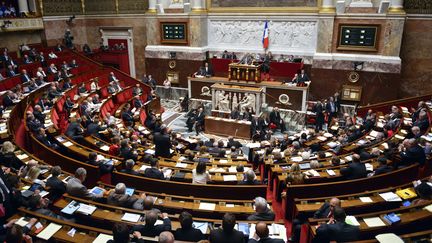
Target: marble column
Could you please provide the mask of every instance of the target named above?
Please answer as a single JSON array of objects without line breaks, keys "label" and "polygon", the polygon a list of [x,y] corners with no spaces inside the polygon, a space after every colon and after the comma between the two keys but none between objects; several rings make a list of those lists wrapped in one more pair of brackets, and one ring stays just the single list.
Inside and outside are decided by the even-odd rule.
[{"label": "marble column", "polygon": [[320,8],[319,12],[322,13],[335,13],[336,9],[334,2],[334,0],[323,0],[322,2],[322,6]]},{"label": "marble column", "polygon": [[29,12],[28,4],[27,0],[18,0],[18,4],[19,12],[22,13],[22,12],[27,13]]},{"label": "marble column", "polygon": [[388,12],[388,13],[393,14],[404,14],[405,12],[403,8],[403,0],[391,0],[390,5]]},{"label": "marble column", "polygon": [[200,12],[205,11],[205,0],[192,0],[190,1],[191,5],[191,8],[193,12]]},{"label": "marble column", "polygon": [[149,5],[148,12],[151,13],[155,13],[157,12],[156,7],[157,0],[149,0]]}]

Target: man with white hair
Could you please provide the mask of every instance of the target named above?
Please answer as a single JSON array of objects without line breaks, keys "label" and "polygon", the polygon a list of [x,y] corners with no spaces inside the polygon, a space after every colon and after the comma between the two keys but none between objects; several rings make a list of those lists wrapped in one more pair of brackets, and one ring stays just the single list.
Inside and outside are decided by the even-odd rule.
[{"label": "man with white hair", "polygon": [[256,180],[256,175],[252,169],[250,169],[246,171],[244,180],[239,182],[239,185],[257,185],[261,184],[260,181]]},{"label": "man with white hair", "polygon": [[271,221],[275,219],[275,215],[274,213],[268,206],[266,199],[265,199],[261,197],[257,197],[254,199],[255,211],[256,213],[253,214],[248,217],[247,220],[258,221],[260,220],[265,221]]},{"label": "man with white hair", "polygon": [[174,238],[173,234],[169,231],[165,231],[160,233],[158,242],[161,243],[174,243]]},{"label": "man with white hair", "polygon": [[146,196],[144,193],[139,196],[141,197],[139,197],[132,195],[126,194],[126,185],[123,183],[118,183],[115,187],[115,189],[110,191],[109,196],[108,194],[107,202],[108,204],[122,207],[131,208],[139,210],[142,210],[142,205],[144,200]]},{"label": "man with white hair", "polygon": [[401,159],[400,164],[397,165],[400,166],[408,166],[414,163],[419,163],[420,165],[424,165],[426,160],[425,152],[424,152],[423,148],[419,145],[418,144],[416,139],[412,138],[407,140],[403,140],[405,141],[399,147]]}]

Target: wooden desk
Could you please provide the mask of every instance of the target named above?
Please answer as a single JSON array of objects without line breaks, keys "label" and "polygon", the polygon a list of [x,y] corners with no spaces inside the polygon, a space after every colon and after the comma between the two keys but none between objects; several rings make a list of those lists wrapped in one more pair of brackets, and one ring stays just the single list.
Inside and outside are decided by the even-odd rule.
[{"label": "wooden desk", "polygon": [[205,116],[205,132],[212,134],[226,136],[232,136],[237,138],[250,139],[250,129],[251,123],[247,121],[239,121],[231,119],[219,118],[209,116]]},{"label": "wooden desk", "polygon": [[261,66],[263,66],[259,64],[257,65],[249,65],[245,64],[231,63],[230,65],[229,63],[228,79],[231,80],[243,80],[247,81],[260,82],[261,80]]}]

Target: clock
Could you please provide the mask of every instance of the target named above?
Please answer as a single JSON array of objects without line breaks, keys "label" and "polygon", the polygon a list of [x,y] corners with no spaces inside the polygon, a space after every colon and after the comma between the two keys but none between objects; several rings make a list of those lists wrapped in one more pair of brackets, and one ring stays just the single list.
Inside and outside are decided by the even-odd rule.
[{"label": "clock", "polygon": [[350,72],[348,75],[348,81],[352,83],[354,83],[358,82],[358,81],[360,77],[359,73],[352,71],[354,72]]},{"label": "clock", "polygon": [[169,68],[171,69],[175,69],[175,68],[177,64],[176,65],[176,60],[170,60],[168,64]]}]

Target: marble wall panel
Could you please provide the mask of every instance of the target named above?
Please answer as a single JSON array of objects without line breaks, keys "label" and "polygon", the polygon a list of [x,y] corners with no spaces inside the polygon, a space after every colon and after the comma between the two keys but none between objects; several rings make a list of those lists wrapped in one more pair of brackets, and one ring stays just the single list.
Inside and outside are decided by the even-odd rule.
[{"label": "marble wall panel", "polygon": [[402,43],[401,56],[403,63],[401,83],[399,91],[399,97],[405,97],[423,95],[432,93],[432,38],[432,18],[425,18],[421,19],[409,18],[405,24],[404,33]]},{"label": "marble wall panel", "polygon": [[332,49],[333,36],[333,32],[334,18],[332,17],[330,18],[320,18],[318,22],[318,29],[317,46],[316,50],[317,52],[326,53],[331,53]]}]

